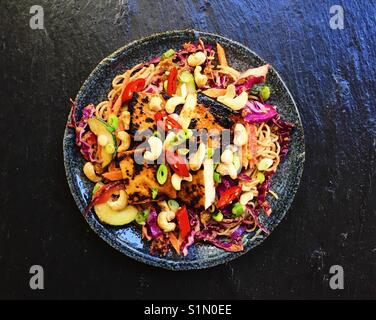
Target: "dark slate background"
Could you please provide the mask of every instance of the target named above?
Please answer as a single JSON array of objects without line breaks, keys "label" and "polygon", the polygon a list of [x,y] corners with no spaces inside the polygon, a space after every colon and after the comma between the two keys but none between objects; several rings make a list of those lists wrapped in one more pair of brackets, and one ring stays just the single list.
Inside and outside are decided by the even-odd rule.
[{"label": "dark slate background", "polygon": [[[0,263],[0,298],[196,298],[200,299],[299,298],[376,298],[375,129],[376,2],[372,0],[279,1],[275,0],[209,1],[145,1],[87,1],[9,1],[2,0],[0,15],[1,42],[0,47],[1,164]],[[233,262],[207,270],[187,272],[173,272],[157,269],[135,262],[112,249],[91,231],[76,207],[68,188],[63,167],[62,140],[65,123],[69,110],[68,99],[75,96],[82,83],[101,59],[130,41],[152,33],[177,28],[192,28],[221,34],[247,45],[272,64],[285,80],[298,104],[306,134],[306,163],[301,186],[287,217],[264,244]],[[28,286],[30,265],[41,264],[45,270],[45,291],[31,291]],[[329,288],[329,267],[335,264],[343,266],[345,274],[345,289],[334,291]],[[345,30],[331,30],[329,8],[335,4],[343,5],[345,12]],[[41,4],[45,11],[45,30],[30,30],[30,6]]]}]

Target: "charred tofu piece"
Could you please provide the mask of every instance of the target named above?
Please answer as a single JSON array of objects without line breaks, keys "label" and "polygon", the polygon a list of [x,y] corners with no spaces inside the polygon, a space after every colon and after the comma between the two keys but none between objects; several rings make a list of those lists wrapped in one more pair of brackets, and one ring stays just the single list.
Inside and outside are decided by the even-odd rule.
[{"label": "charred tofu piece", "polygon": [[197,133],[200,137],[200,141],[206,144],[210,148],[216,148],[220,147],[220,139],[222,131],[224,128],[216,121],[214,117],[206,107],[201,104],[196,105],[195,116],[191,121],[190,128],[198,130]]},{"label": "charred tofu piece", "polygon": [[[157,127],[154,118],[156,112],[150,109],[149,104],[150,99],[153,95],[145,93],[139,93],[134,95],[135,96],[129,106],[129,111],[131,115],[130,128],[130,133],[134,135],[138,130],[141,131],[149,129],[151,132],[155,131]],[[161,99],[163,99],[161,95]]]},{"label": "charred tofu piece", "polygon": [[206,108],[214,118],[217,124],[224,128],[230,128],[237,122],[241,119],[241,112],[235,111],[231,109],[225,105],[201,93],[198,93],[198,102],[206,107]]},{"label": "charred tofu piece", "polygon": [[205,191],[204,174],[204,170],[198,170],[192,174],[192,181],[190,182],[183,180],[181,184],[181,189],[178,193],[178,197],[184,202],[188,205],[195,208],[204,208],[205,204]]},{"label": "charred tofu piece", "polygon": [[[120,162],[120,168],[121,168],[125,186],[125,189],[128,195],[128,200],[130,204],[137,204],[160,200],[164,196],[168,198],[176,198],[177,194],[171,183],[171,173],[169,169],[166,183],[163,185],[159,184],[156,178],[157,165],[138,164],[134,162],[133,154],[130,153],[123,158]],[[157,199],[152,199],[151,189],[155,187],[158,191]]]},{"label": "charred tofu piece", "polygon": [[208,109],[202,104],[198,104],[196,107],[194,120],[192,120],[196,129],[200,129],[204,128],[209,130],[213,129],[222,130],[224,129],[224,127],[220,125],[213,115],[210,111],[210,109]]}]

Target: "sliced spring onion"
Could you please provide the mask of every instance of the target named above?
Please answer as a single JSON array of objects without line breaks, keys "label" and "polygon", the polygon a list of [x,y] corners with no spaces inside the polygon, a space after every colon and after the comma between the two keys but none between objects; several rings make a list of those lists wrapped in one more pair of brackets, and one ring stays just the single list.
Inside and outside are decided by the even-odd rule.
[{"label": "sliced spring onion", "polygon": [[221,174],[217,173],[219,172],[214,172],[213,174],[213,178],[216,183],[220,183],[221,181]]},{"label": "sliced spring onion", "polygon": [[92,191],[92,194],[95,194],[103,185],[103,183],[99,182],[95,184]]},{"label": "sliced spring onion", "polygon": [[238,217],[239,217],[243,214],[244,210],[243,207],[240,202],[238,202],[233,205],[232,212],[233,216]]},{"label": "sliced spring onion", "polygon": [[207,158],[210,159],[213,157],[214,152],[213,148],[209,148],[211,147],[207,148]]},{"label": "sliced spring onion", "polygon": [[256,176],[256,179],[259,180],[260,183],[263,183],[265,180],[265,176],[262,172],[258,172]]},{"label": "sliced spring onion", "polygon": [[167,166],[164,164],[160,164],[160,165],[157,171],[157,179],[158,183],[162,185],[167,181],[168,171]]},{"label": "sliced spring onion", "polygon": [[175,212],[180,207],[179,203],[175,200],[172,199],[168,200],[168,205],[171,211]]},{"label": "sliced spring onion", "polygon": [[186,138],[185,134],[183,130],[180,130],[176,135],[174,141],[171,143],[174,145],[178,145],[182,143],[186,140]]},{"label": "sliced spring onion", "polygon": [[174,49],[170,49],[168,50],[162,54],[161,58],[162,60],[170,58],[173,56],[174,56],[175,52],[175,50]]},{"label": "sliced spring onion", "polygon": [[161,139],[162,137],[161,133],[157,130],[153,132],[153,136],[157,137]]},{"label": "sliced spring onion", "polygon": [[183,143],[193,135],[193,134],[192,130],[188,129],[181,129],[183,130],[179,130],[174,138],[171,142],[171,145],[177,146]]},{"label": "sliced spring onion", "polygon": [[111,126],[115,131],[118,127],[119,120],[118,118],[115,114],[111,114],[111,116],[110,114],[107,121],[110,127]]},{"label": "sliced spring onion", "polygon": [[187,128],[188,129],[182,129],[184,133],[186,139],[188,139],[192,137],[193,133],[193,132],[192,130]]},{"label": "sliced spring onion", "polygon": [[155,199],[157,197],[158,193],[158,189],[156,188],[151,188],[152,198],[153,199]]},{"label": "sliced spring onion", "polygon": [[267,86],[263,86],[260,91],[260,96],[262,97],[263,101],[265,101],[269,99],[270,95],[270,88]]},{"label": "sliced spring onion", "polygon": [[221,222],[223,219],[223,215],[221,211],[219,211],[215,213],[212,215],[213,220],[218,221],[216,222]]},{"label": "sliced spring onion", "polygon": [[193,74],[188,71],[182,71],[178,76],[178,81],[186,84],[187,93],[192,93],[192,94],[196,93],[196,87]]},{"label": "sliced spring onion", "polygon": [[150,211],[150,209],[144,209],[146,210],[139,211],[136,216],[135,221],[140,225],[144,225],[146,223],[146,219],[148,218]]}]

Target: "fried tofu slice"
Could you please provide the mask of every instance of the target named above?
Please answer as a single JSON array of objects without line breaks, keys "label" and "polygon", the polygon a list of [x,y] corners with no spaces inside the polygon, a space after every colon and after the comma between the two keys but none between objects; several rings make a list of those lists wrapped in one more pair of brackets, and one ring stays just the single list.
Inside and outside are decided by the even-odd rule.
[{"label": "fried tofu slice", "polygon": [[[159,184],[156,178],[157,165],[139,164],[135,163],[134,158],[132,153],[128,153],[120,162],[120,166],[124,181],[126,191],[128,195],[128,200],[130,204],[139,204],[153,201],[157,201],[165,197],[173,199],[177,196],[176,192],[171,183],[171,173],[168,167],[168,174],[166,183],[163,185]],[[156,188],[158,192],[156,199],[152,199],[152,188]]]},{"label": "fried tofu slice", "polygon": [[204,208],[205,204],[205,189],[204,174],[204,170],[199,170],[192,173],[192,181],[190,182],[183,180],[181,184],[181,190],[177,192],[179,199],[188,205],[195,208]]},{"label": "fried tofu slice", "polygon": [[[137,131],[141,132],[145,130],[149,130],[152,132],[156,130],[157,128],[154,118],[156,111],[151,110],[149,106],[149,102],[152,96],[156,96],[155,95],[144,93],[138,93],[132,102],[129,107],[129,111],[131,115],[130,128],[130,133],[134,135]],[[163,104],[165,103],[163,98],[161,95],[157,95],[163,100]]]},{"label": "fried tofu slice", "polygon": [[215,118],[209,110],[203,104],[198,104],[195,111],[195,115],[191,122],[190,128],[193,128],[198,130],[202,129],[203,133],[201,136],[202,141],[207,145],[207,147],[216,149],[220,147],[220,136],[224,128],[217,122]]}]

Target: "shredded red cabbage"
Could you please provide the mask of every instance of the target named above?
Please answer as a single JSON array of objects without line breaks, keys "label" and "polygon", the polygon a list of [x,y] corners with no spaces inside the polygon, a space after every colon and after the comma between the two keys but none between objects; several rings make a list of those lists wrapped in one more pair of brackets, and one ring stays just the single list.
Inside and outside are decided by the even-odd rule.
[{"label": "shredded red cabbage", "polygon": [[260,213],[260,209],[259,207],[253,208],[252,206],[248,205],[246,205],[246,209],[247,213],[251,215],[254,220],[256,224],[261,230],[267,234],[269,234],[270,233],[268,229],[260,223],[259,219],[258,217]]},{"label": "shredded red cabbage", "polygon": [[196,240],[202,241],[206,241],[213,240],[216,238],[219,231],[221,227],[219,224],[215,223],[211,223],[211,224],[206,225],[204,229],[200,230],[196,235]]},{"label": "shredded red cabbage", "polygon": [[251,182],[252,180],[252,178],[243,171],[238,175],[237,179],[238,178],[240,180],[248,182]]},{"label": "shredded red cabbage", "polygon": [[94,163],[98,161],[99,160],[94,157],[95,150],[92,145],[88,143],[85,137],[87,138],[90,136],[84,134],[88,132],[87,125],[88,127],[87,123],[88,119],[92,117],[95,111],[95,106],[92,104],[87,105],[89,106],[84,107],[82,111],[82,115],[80,120],[76,125],[76,144],[79,148],[80,146],[80,151],[86,160],[90,161]]},{"label": "shredded red cabbage", "polygon": [[220,196],[228,189],[231,187],[235,186],[236,184],[230,177],[226,176],[222,176],[221,178],[221,182],[216,188],[216,193]]},{"label": "shredded red cabbage", "polygon": [[[246,122],[255,123],[265,122],[271,119],[277,115],[278,115],[277,110],[276,112],[275,106],[273,106],[269,104],[262,104],[258,101],[257,107],[253,102],[252,109],[251,107],[252,102],[251,102],[245,106],[242,111],[242,114]],[[259,107],[260,107],[261,104],[264,109],[265,109],[265,112],[255,112],[253,109]]]},{"label": "shredded red cabbage", "polygon": [[260,185],[258,187],[258,191],[257,202],[264,210],[267,216],[268,214],[268,217],[271,213],[271,208],[267,200],[266,199],[270,185],[273,173],[265,173],[265,178],[264,182]]},{"label": "shredded red cabbage", "polygon": [[159,227],[157,223],[157,217],[158,215],[155,209],[151,207],[150,212],[145,224],[149,235],[153,238],[157,238],[163,234],[162,230]]},{"label": "shredded red cabbage", "polygon": [[274,124],[278,127],[279,143],[281,148],[280,152],[280,156],[281,160],[285,157],[288,151],[291,132],[294,126],[294,124],[287,122],[283,121],[280,117],[279,115],[272,119],[272,120]]},{"label": "shredded red cabbage", "polygon": [[238,252],[243,251],[244,247],[243,246],[242,239],[240,238],[236,240],[220,239],[207,240],[211,243],[217,247],[229,252]]},{"label": "shredded red cabbage", "polygon": [[231,235],[231,240],[237,240],[242,237],[244,233],[246,230],[246,226],[245,224],[241,224],[241,225],[237,227],[237,228]]},{"label": "shredded red cabbage", "polygon": [[242,251],[243,249],[242,239],[241,235],[243,235],[246,229],[242,227],[234,236],[234,239],[230,238],[217,238],[219,232],[224,225],[217,223],[212,223],[205,226],[205,228],[200,231],[196,233],[196,241],[202,241],[209,242],[216,246],[225,250],[226,251],[235,252]]},{"label": "shredded red cabbage", "polygon": [[188,209],[188,211],[190,222],[190,227],[191,225],[190,231],[185,240],[182,244],[181,249],[183,256],[187,256],[188,254],[188,248],[195,242],[195,238],[196,234],[200,231],[200,223],[197,214],[192,210]]}]

